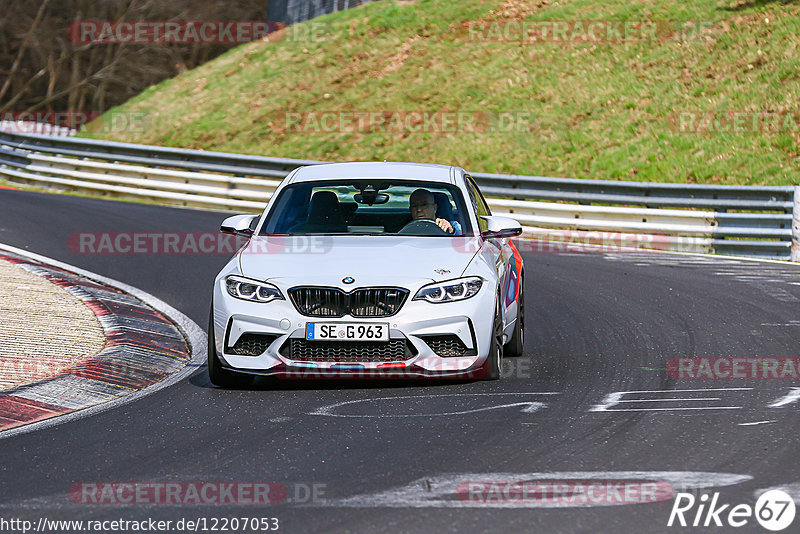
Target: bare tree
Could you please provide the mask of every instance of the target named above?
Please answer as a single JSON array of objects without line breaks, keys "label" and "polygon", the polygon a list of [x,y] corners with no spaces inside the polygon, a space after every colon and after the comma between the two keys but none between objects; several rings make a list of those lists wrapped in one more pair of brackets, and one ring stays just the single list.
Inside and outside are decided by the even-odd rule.
[{"label": "bare tree", "polygon": [[266,21],[266,0],[214,0],[203,2],[192,0],[58,0],[0,0],[3,5],[0,22],[0,113],[11,111],[86,111],[88,107],[93,111],[102,112],[127,100],[149,86],[212,59],[235,45],[206,43],[81,43],[70,37],[72,23],[89,20],[121,22],[158,21],[241,20]]}]

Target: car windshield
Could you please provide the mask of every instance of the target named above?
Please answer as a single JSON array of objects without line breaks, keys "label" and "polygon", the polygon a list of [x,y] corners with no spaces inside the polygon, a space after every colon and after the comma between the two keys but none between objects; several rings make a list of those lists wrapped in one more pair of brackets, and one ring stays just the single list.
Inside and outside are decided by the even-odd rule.
[{"label": "car windshield", "polygon": [[383,235],[450,236],[471,234],[471,228],[462,194],[456,186],[437,182],[418,182],[407,180],[363,180],[299,182],[288,186],[282,190],[269,212],[260,231],[259,235],[304,235],[315,234],[338,235]]}]

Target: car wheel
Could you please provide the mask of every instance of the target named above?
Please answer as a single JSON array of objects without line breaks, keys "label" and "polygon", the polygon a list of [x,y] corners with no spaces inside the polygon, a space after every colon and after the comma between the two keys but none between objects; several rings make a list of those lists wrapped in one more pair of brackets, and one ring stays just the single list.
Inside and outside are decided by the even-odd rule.
[{"label": "car wheel", "polygon": [[505,349],[508,356],[516,357],[524,355],[524,321],[525,317],[524,296],[523,286],[522,284],[523,278],[521,275],[520,280],[520,291],[518,299],[518,312],[515,327],[510,340]]},{"label": "car wheel", "polygon": [[213,305],[209,318],[208,335],[208,370],[210,379],[213,384],[219,387],[225,388],[244,387],[252,384],[254,376],[250,375],[237,373],[229,371],[223,368],[216,351],[213,323]]},{"label": "car wheel", "polygon": [[500,372],[502,365],[504,347],[502,342],[503,338],[503,330],[502,321],[499,310],[499,297],[494,315],[492,339],[490,345],[489,354],[486,361],[481,369],[481,378],[485,380],[496,380],[500,378]]}]

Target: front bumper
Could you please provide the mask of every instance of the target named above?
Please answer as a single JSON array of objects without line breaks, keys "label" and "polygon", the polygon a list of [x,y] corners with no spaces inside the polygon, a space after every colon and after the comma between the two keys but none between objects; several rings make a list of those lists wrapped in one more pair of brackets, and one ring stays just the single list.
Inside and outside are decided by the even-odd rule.
[{"label": "front bumper", "polygon": [[[495,301],[493,288],[485,284],[476,296],[463,301],[439,304],[410,300],[417,289],[412,289],[411,294],[398,313],[390,317],[376,318],[356,318],[348,316],[332,319],[305,316],[299,313],[290,300],[278,300],[267,303],[249,302],[231,297],[224,288],[224,278],[219,278],[215,284],[213,321],[215,348],[224,368],[246,374],[294,378],[475,378],[486,360],[489,349]],[[322,359],[318,356],[312,359],[293,357],[290,347],[291,339],[304,340],[307,322],[348,322],[389,324],[390,340],[403,340],[406,345],[405,355],[392,360],[368,358],[361,360]],[[274,336],[274,340],[258,355],[233,354],[232,349],[242,337],[251,334]],[[442,354],[441,346],[430,342],[443,337],[460,342],[465,350],[462,355]],[[365,343],[360,341],[335,342],[328,343]],[[438,354],[431,346],[440,348]],[[280,288],[287,295],[286,288]]]}]

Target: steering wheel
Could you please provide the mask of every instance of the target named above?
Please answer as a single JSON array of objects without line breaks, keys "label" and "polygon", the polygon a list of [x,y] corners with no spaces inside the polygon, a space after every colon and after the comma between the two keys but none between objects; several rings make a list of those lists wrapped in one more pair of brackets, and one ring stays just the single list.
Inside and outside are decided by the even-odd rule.
[{"label": "steering wheel", "polygon": [[439,227],[435,220],[429,219],[416,219],[406,224],[402,229],[398,231],[398,234],[403,235],[409,234],[426,236],[445,235],[449,235],[446,231]]}]

